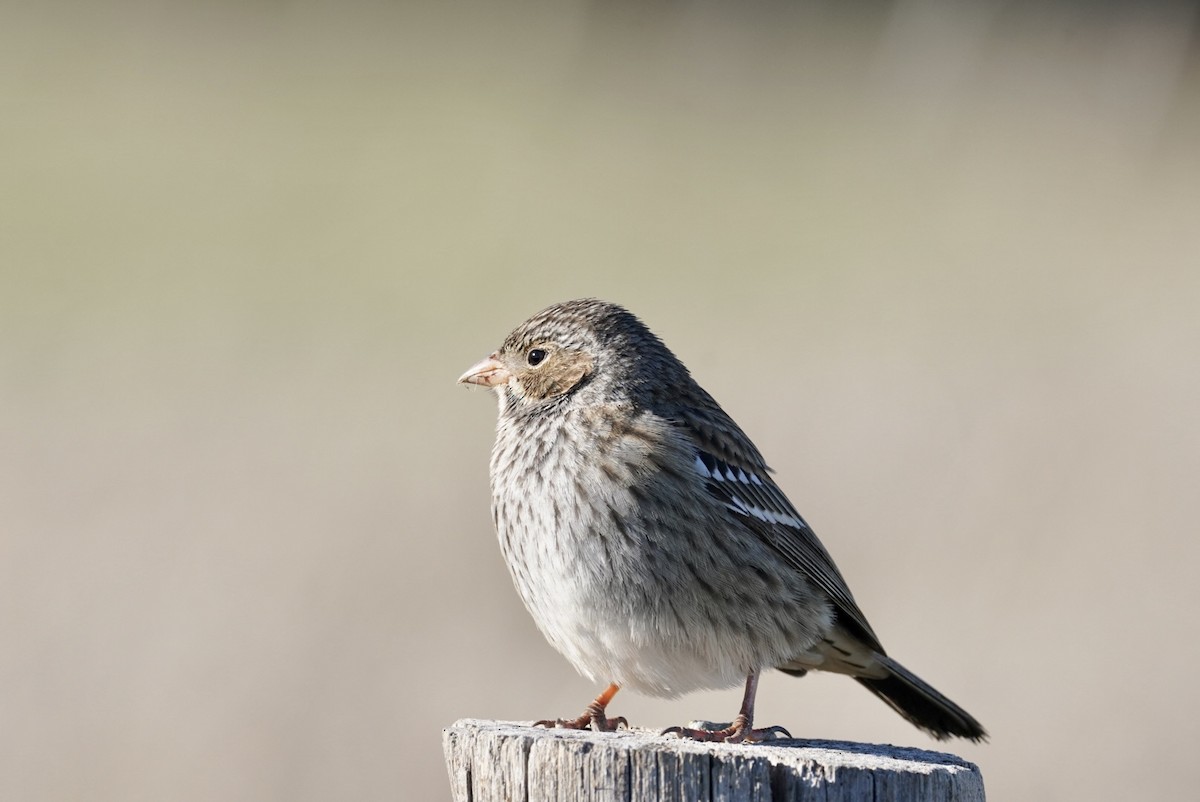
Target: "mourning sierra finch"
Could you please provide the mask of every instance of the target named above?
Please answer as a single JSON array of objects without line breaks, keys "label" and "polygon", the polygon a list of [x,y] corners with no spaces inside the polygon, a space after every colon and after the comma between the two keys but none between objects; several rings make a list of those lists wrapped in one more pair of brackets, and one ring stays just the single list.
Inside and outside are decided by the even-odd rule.
[{"label": "mourning sierra finch", "polygon": [[468,370],[458,381],[496,389],[500,414],[491,461],[493,516],[502,552],[519,594],[545,637],[587,678],[610,685],[577,719],[556,722],[561,726],[610,730],[623,720],[606,718],[606,706],[620,686],[667,698],[698,689],[726,688],[746,682],[740,714],[728,728],[715,730],[671,729],[684,736],[707,740],[761,740],[781,728],[753,729],[753,706],[759,673],[772,667],[798,676],[815,669],[850,675],[913,724],[938,738],[958,736],[980,741],[987,733],[973,717],[887,655],[826,550],[774,481],[758,449],[665,345],[638,319],[620,306],[587,298],[551,306],[517,327],[496,352]]}]

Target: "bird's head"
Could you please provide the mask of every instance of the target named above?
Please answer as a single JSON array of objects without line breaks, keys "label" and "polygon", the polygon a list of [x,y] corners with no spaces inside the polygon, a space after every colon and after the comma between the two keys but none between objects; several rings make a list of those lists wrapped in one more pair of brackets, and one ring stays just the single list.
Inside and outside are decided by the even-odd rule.
[{"label": "bird's head", "polygon": [[504,402],[532,409],[568,397],[588,386],[598,398],[612,399],[614,393],[624,393],[639,386],[642,373],[655,365],[678,364],[657,338],[632,314],[618,305],[593,299],[582,299],[554,305],[538,313],[512,331],[499,349],[469,369],[459,378],[459,382],[496,389]]}]

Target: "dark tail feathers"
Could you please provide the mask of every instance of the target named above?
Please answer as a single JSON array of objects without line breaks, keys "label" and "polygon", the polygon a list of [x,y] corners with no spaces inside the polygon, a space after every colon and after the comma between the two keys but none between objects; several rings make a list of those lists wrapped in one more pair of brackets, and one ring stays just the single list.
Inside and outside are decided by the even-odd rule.
[{"label": "dark tail feathers", "polygon": [[967,738],[973,741],[986,740],[987,734],[983,727],[968,713],[900,664],[888,657],[879,654],[878,661],[890,671],[887,677],[880,679],[854,677],[857,681],[885,702],[908,721],[938,739],[945,739],[954,736]]}]

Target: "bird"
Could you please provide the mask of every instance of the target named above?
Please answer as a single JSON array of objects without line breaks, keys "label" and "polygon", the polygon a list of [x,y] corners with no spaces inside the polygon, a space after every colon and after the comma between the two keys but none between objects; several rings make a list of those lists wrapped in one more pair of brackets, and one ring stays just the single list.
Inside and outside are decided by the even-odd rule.
[{"label": "bird", "polygon": [[783,727],[754,728],[755,702],[760,674],[772,668],[799,677],[813,670],[847,674],[919,729],[936,738],[987,739],[986,731],[975,718],[887,654],[826,548],[777,484],[759,449],[663,342],[640,319],[619,304],[587,298],[550,305],[515,328],[498,349],[466,371],[457,381],[495,391],[499,417],[490,462],[492,516],[502,554],[519,596],[542,634],[583,676],[605,688],[578,718],[539,720],[540,726],[609,731],[628,726],[625,717],[608,718],[607,707],[620,688],[669,699],[700,689],[744,688],[741,707],[731,723],[670,727],[663,733],[703,741],[760,743],[789,735]]}]

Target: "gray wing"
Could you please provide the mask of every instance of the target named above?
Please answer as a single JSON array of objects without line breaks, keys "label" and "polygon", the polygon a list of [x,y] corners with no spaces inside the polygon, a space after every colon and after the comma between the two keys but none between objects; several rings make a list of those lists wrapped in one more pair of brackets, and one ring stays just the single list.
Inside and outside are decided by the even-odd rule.
[{"label": "gray wing", "polygon": [[828,595],[834,605],[840,620],[872,647],[883,654],[883,649],[832,559],[813,531],[769,475],[770,470],[752,442],[710,396],[697,385],[692,384],[693,403],[683,409],[675,408],[670,418],[687,432],[696,449],[694,468],[704,478],[709,493],[743,521],[747,527]]}]

